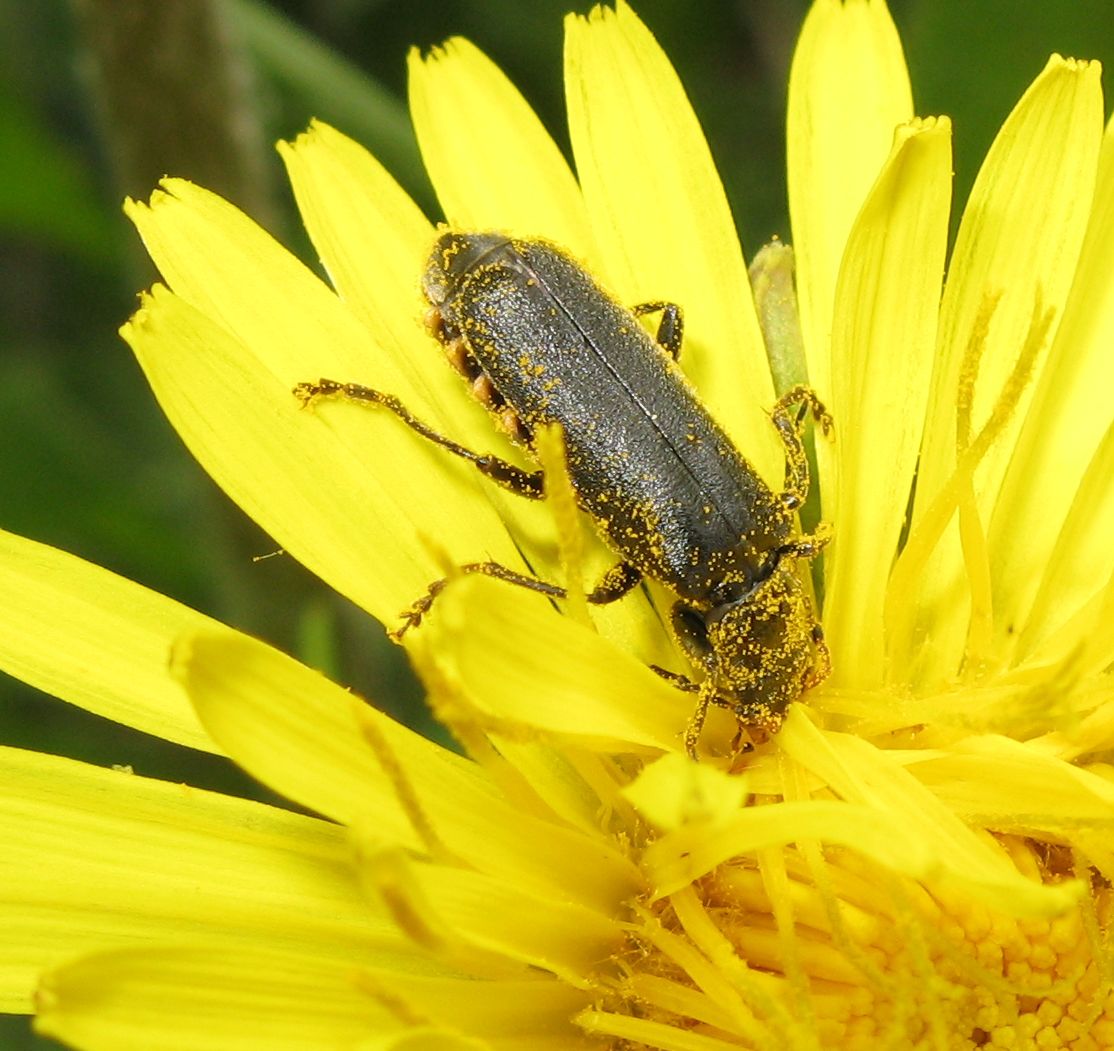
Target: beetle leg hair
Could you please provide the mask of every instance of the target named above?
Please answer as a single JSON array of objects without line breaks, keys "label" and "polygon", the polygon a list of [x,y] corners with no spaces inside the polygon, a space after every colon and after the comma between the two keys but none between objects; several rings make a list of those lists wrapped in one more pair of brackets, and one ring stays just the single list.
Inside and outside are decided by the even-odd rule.
[{"label": "beetle leg hair", "polygon": [[832,668],[831,653],[825,639],[823,629],[820,623],[815,623],[812,629],[812,639],[816,649],[818,661],[805,685],[806,690],[822,683],[831,674]]}]

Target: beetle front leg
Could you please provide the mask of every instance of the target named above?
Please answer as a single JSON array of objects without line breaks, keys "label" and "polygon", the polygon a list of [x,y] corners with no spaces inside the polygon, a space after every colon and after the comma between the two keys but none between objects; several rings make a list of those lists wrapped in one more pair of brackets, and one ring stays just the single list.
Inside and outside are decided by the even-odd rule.
[{"label": "beetle front leg", "polygon": [[698,761],[697,744],[704,725],[709,707],[717,702],[714,681],[710,677],[698,683],[683,674],[673,672],[656,665],[649,665],[653,671],[683,692],[698,694],[696,706],[685,728],[683,737],[686,753],[694,760]]},{"label": "beetle front leg", "polygon": [[698,762],[697,745],[706,720],[707,714],[710,706],[717,703],[716,690],[712,679],[707,679],[699,684],[697,691],[698,696],[696,706],[686,726],[684,733],[684,743],[686,752],[691,759]]},{"label": "beetle front leg", "polygon": [[518,495],[539,500],[544,494],[543,472],[539,471],[527,471],[495,456],[477,453],[444,436],[413,415],[396,396],[357,384],[341,382],[322,378],[315,383],[300,383],[292,390],[305,407],[323,397],[339,397],[364,404],[380,405],[394,413],[404,423],[421,436],[472,464],[484,475],[501,486]]},{"label": "beetle front leg", "polygon": [[813,390],[805,385],[796,385],[781,396],[775,404],[771,413],[772,421],[782,440],[786,456],[785,487],[780,496],[782,503],[790,510],[797,510],[806,500],[810,482],[807,456],[803,441],[803,422],[809,410],[825,435],[829,435],[834,425],[832,417]]},{"label": "beetle front leg", "polygon": [[648,665],[651,670],[683,692],[698,692],[700,688],[699,684],[683,674],[671,671],[655,664]]}]

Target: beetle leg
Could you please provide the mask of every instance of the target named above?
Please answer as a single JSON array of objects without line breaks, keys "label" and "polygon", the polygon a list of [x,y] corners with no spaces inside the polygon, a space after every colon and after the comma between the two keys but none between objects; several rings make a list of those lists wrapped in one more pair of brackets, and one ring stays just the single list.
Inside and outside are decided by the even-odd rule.
[{"label": "beetle leg", "polygon": [[700,688],[699,684],[695,682],[686,675],[668,670],[654,664],[648,665],[656,674],[665,679],[677,688],[685,692],[698,692]]},{"label": "beetle leg", "polygon": [[655,340],[674,360],[679,360],[683,333],[683,313],[679,305],[665,301],[652,301],[633,306],[632,312],[637,316],[658,312],[662,314]]},{"label": "beetle leg", "polygon": [[[809,488],[809,467],[802,436],[804,419],[809,409],[825,435],[831,432],[833,425],[832,418],[813,390],[803,385],[796,385],[781,396],[772,409],[772,421],[782,440],[786,456],[785,486],[780,496],[782,502],[789,510],[795,510],[803,504]],[[796,406],[796,412],[791,411]]]},{"label": "beetle leg", "polygon": [[[567,598],[567,589],[519,572],[494,562],[461,564],[456,571],[460,574],[482,574],[556,598]],[[608,571],[594,590],[587,596],[590,603],[603,604],[617,600],[630,591],[641,579],[641,572],[629,563],[621,562]],[[429,587],[426,594],[416,601],[402,613],[403,626],[388,633],[391,639],[398,643],[410,628],[418,626],[438,596],[452,579],[447,577],[434,581]]]},{"label": "beetle leg", "polygon": [[829,523],[819,523],[811,534],[802,536],[778,548],[778,554],[808,560],[816,557],[832,539],[833,531]]},{"label": "beetle leg", "polygon": [[[458,574],[482,574],[556,598],[567,598],[567,592],[565,588],[542,581],[534,577],[516,571],[495,562],[467,563],[458,567]],[[399,628],[389,632],[389,638],[398,643],[410,628],[416,627],[452,578],[438,579],[429,585],[428,592],[400,614],[404,622]]]},{"label": "beetle leg", "polygon": [[[755,739],[755,734],[752,729],[741,722],[738,722],[735,734],[731,742],[730,751],[736,760],[754,751],[758,743]],[[733,766],[732,772],[739,772]]]},{"label": "beetle leg", "polygon": [[397,397],[362,385],[321,379],[315,383],[298,383],[293,392],[306,407],[319,398],[337,396],[360,403],[380,405],[390,410],[419,435],[475,465],[480,472],[504,488],[524,497],[538,499],[544,495],[543,476],[542,471],[528,471],[492,455],[477,453],[444,436],[414,416]]},{"label": "beetle leg", "polygon": [[812,629],[812,639],[815,646],[818,659],[817,663],[805,684],[805,689],[810,689],[818,685],[828,678],[832,671],[831,653],[825,639],[822,626],[817,622]]},{"label": "beetle leg", "polygon": [[697,689],[698,696],[696,706],[684,732],[684,741],[686,753],[694,760],[698,760],[697,751],[697,744],[706,719],[709,707],[716,702],[714,681],[710,678],[700,683]]},{"label": "beetle leg", "polygon": [[587,597],[590,603],[602,605],[618,600],[630,592],[642,579],[642,572],[631,563],[624,561],[618,563],[607,571]]}]

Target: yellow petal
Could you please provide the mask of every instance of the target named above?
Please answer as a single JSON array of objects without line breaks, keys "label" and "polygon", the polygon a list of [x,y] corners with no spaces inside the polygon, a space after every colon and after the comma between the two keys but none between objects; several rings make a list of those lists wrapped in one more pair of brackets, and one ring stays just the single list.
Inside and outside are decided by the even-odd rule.
[{"label": "yellow petal", "polygon": [[[493,428],[490,416],[469,392],[460,374],[451,367],[420,319],[428,305],[419,293],[420,281],[435,240],[435,230],[404,191],[366,150],[331,127],[315,121],[308,132],[279,147],[308,233],[338,294],[369,330],[376,346],[381,348],[421,399],[411,407],[429,410],[428,422],[449,431],[461,442],[508,456],[511,444]],[[363,382],[384,374],[381,365],[368,361],[363,375],[337,376],[333,378]]]},{"label": "yellow petal", "polygon": [[92,712],[177,743],[209,751],[217,750],[167,670],[172,640],[184,631],[201,629],[216,622],[173,601],[64,552],[0,530],[0,668],[42,690]]},{"label": "yellow petal", "polygon": [[786,847],[791,843],[811,840],[830,845],[851,847],[890,870],[899,871],[918,879],[938,878],[942,869],[931,847],[906,829],[900,818],[859,805],[848,805],[829,800],[787,802],[746,808],[714,823],[686,825],[662,835],[647,847],[642,862],[657,897],[671,894],[730,860],[772,847]]},{"label": "yellow petal", "polygon": [[834,452],[840,489],[834,506],[835,536],[826,555],[825,625],[836,681],[843,685],[865,686],[880,683],[883,669],[882,604],[890,569],[890,553],[897,547],[917,461],[936,334],[937,309],[946,246],[951,167],[950,123],[944,118],[915,123],[899,131],[893,151],[851,230],[839,283],[832,343],[834,367],[830,407],[835,417]]},{"label": "yellow petal", "polygon": [[[994,839],[980,835],[960,819],[953,810],[899,765],[900,754],[884,751],[853,735],[819,731],[798,708],[793,708],[778,739],[778,746],[804,769],[823,780],[845,802],[877,811],[882,825],[900,826],[933,860],[931,869],[917,868],[924,863],[918,852],[898,851],[908,861],[892,857],[883,864],[919,879],[932,880],[1015,916],[1054,917],[1073,907],[1085,889],[1077,882],[1038,884],[1020,873]],[[880,829],[877,825],[865,831],[863,849],[871,856],[883,845],[872,841]],[[811,832],[799,838],[827,838]],[[850,817],[847,828],[856,827],[856,818]]]},{"label": "yellow petal", "polygon": [[744,776],[731,775],[703,763],[693,763],[678,754],[668,753],[643,768],[632,782],[623,789],[623,793],[655,828],[668,831],[690,824],[720,822],[733,817],[746,804],[750,780]]},{"label": "yellow petal", "polygon": [[685,343],[680,362],[715,416],[770,480],[781,481],[782,453],[764,412],[773,400],[772,385],[741,251],[724,191],[700,126],[676,74],[657,42],[623,1],[614,8],[596,7],[586,19],[572,14],[566,18],[565,75],[571,137],[578,171],[609,284],[627,304],[656,300],[676,301],[684,311]]},{"label": "yellow petal", "polygon": [[429,337],[418,324],[422,309],[418,282],[434,240],[434,229],[410,198],[377,161],[359,145],[327,125],[316,122],[293,142],[278,144],[304,225],[337,293],[371,333],[376,345],[390,348],[390,355],[407,377],[434,405],[442,406],[462,391],[446,367],[427,368],[437,357],[430,351],[427,362],[421,348],[433,348]]},{"label": "yellow petal", "polygon": [[482,722],[487,719],[494,729],[531,728],[572,738],[597,751],[629,751],[632,747],[669,750],[679,747],[680,734],[691,711],[691,697],[671,687],[646,667],[571,618],[557,615],[544,598],[486,577],[469,576],[445,589],[422,631],[415,655],[432,691],[445,703],[464,706]]},{"label": "yellow petal", "polygon": [[[1029,708],[1028,717],[1039,714],[1038,726],[1047,727],[1050,735],[1067,734],[1071,740],[1086,741],[1088,736],[1096,740],[1093,747],[1075,747],[1074,755],[1095,750],[1102,751],[1109,736],[1103,712],[1107,704],[1105,675],[1114,660],[1114,635],[1107,628],[1114,620],[1114,578],[1113,574],[1103,587],[1054,630],[1023,635],[1025,660],[1015,671],[1019,684],[1027,688],[1020,699],[1023,708]],[[1077,723],[1078,716],[1089,712],[1099,720],[1089,719],[1090,727]],[[1033,626],[1036,630],[1045,626],[1038,619]]]},{"label": "yellow petal", "polygon": [[1088,520],[1082,510],[1074,513],[1073,534],[1090,556],[1073,561],[1073,570],[1055,581],[1044,571],[1045,583],[1038,583],[1053,543],[1064,543],[1055,537],[1068,509],[1079,501],[1084,474],[1110,426],[1111,412],[1101,404],[1114,374],[1114,123],[1110,123],[1104,136],[1090,220],[1064,313],[993,514],[989,532],[994,554],[995,603],[998,624],[1005,629],[1023,622],[1038,586],[1055,594],[1052,605],[1041,614],[1048,623],[1064,619],[1101,585],[1114,569],[1114,546],[1101,542],[1114,531],[1109,512],[1096,507]]},{"label": "yellow petal", "polygon": [[186,948],[129,949],[95,954],[64,965],[45,977],[39,999],[38,1031],[89,1051],[193,1051],[207,1047],[224,1051],[314,1051],[351,1046],[367,1034],[405,1025],[387,1006],[358,988],[350,961],[322,961],[291,953],[193,946]]},{"label": "yellow petal", "polygon": [[439,561],[431,551],[430,537],[445,547],[454,561],[464,562],[482,552],[515,565],[517,555],[491,505],[475,497],[473,470],[462,464],[466,475],[454,482],[449,458],[409,431],[393,415],[350,404],[325,405],[305,412],[290,391],[298,372],[281,379],[263,365],[250,348],[158,286],[122,333],[137,355],[162,407],[192,452],[226,492],[294,557],[388,625],[441,573]]},{"label": "yellow petal", "polygon": [[499,230],[524,236],[543,236],[562,244],[583,259],[593,255],[593,245],[582,200],[574,178],[559,149],[524,98],[490,59],[465,39],[453,38],[424,58],[414,49],[409,58],[411,115],[424,160],[449,223],[460,230]]},{"label": "yellow petal", "polygon": [[1114,835],[1114,785],[1107,779],[1059,759],[1039,753],[1035,748],[1004,737],[986,736],[960,741],[951,753],[909,764],[906,768],[953,811],[972,824],[993,826],[999,832],[1033,836],[1042,840],[1074,842],[1079,834],[1090,831],[1109,838]]},{"label": "yellow petal", "polygon": [[619,949],[624,937],[622,925],[610,916],[556,896],[537,896],[499,876],[494,878],[459,867],[419,865],[412,870],[422,892],[449,927],[467,939],[469,943],[497,954],[506,960],[521,961],[534,968],[554,974],[573,985],[584,987],[597,963]]},{"label": "yellow petal", "polygon": [[[1056,327],[1072,280],[1092,203],[1102,131],[1102,100],[1098,65],[1066,61],[1055,55],[1006,120],[983,164],[966,207],[952,256],[941,312],[939,343],[911,528],[914,532],[955,470],[959,455],[992,419],[1000,431],[979,462],[974,478],[974,510],[986,528],[1034,386],[1013,387],[1006,382],[1025,347],[1036,317],[1051,310]],[[932,645],[924,648],[918,678],[930,683],[953,674],[963,654],[971,608],[965,594],[966,571],[957,529],[948,530],[925,570],[919,631],[931,633]],[[1031,568],[1045,561],[1056,530],[1019,529],[1015,518],[1001,521],[993,544],[1015,549],[1000,569],[997,549],[991,559],[992,585],[1016,615],[1022,595],[1028,605],[1037,579]],[[1013,621],[998,618],[998,644],[1013,632]],[[1034,518],[1049,516],[1049,508],[1043,493],[1031,513]],[[1094,439],[1076,460],[1076,481],[1094,447]],[[1043,547],[1031,546],[1036,536],[1043,536]],[[1026,478],[1026,499],[1035,492]]]},{"label": "yellow petal", "polygon": [[1017,660],[1025,660],[1043,639],[1065,624],[1106,586],[1114,573],[1114,555],[1111,542],[1114,529],[1114,428],[1111,424],[1080,481],[1052,553],[1042,564],[1033,566],[1032,575],[1040,578],[1040,585],[1017,639]]},{"label": "yellow petal", "polygon": [[443,851],[470,860],[479,870],[514,878],[522,884],[586,901],[608,903],[628,893],[636,878],[630,863],[595,839],[521,813],[499,795],[476,765],[439,747],[361,703],[339,687],[270,647],[229,630],[189,637],[176,651],[175,673],[181,677],[204,722],[243,767],[278,792],[336,818],[374,828],[378,839],[414,850]]},{"label": "yellow petal", "polygon": [[[363,815],[374,814],[381,837],[416,849],[422,845],[361,732],[356,707],[360,701],[300,663],[257,641],[228,630],[182,636],[175,647],[170,672],[180,681],[214,739],[224,743],[240,766],[287,797],[337,821],[350,823]],[[380,716],[387,731],[414,738],[412,744],[432,762],[446,753]]]},{"label": "yellow petal", "polygon": [[[374,359],[374,348],[365,329],[327,286],[251,220],[218,196],[181,179],[166,179],[147,204],[130,200],[124,207],[165,280],[175,293],[251,349],[258,360],[257,367],[279,378],[287,387],[315,375],[319,366],[355,376]],[[416,287],[411,301],[396,303],[394,309],[407,319],[414,318],[419,303]],[[398,393],[412,398],[418,395],[402,388]]]},{"label": "yellow petal", "polygon": [[350,855],[341,830],[325,822],[254,802],[39,754],[4,748],[0,753],[0,834],[5,844],[0,880],[0,999],[5,1009],[26,1011],[37,972],[77,953],[130,944],[206,941],[227,948],[238,945],[293,949],[318,959],[333,959],[398,941],[388,921],[365,902],[351,870]]},{"label": "yellow petal", "polygon": [[[360,980],[382,987],[410,1007],[416,1017],[442,1021],[447,1027],[456,1028],[497,1041],[498,1048],[555,1051],[579,1047],[569,1021],[590,995],[540,974],[526,980],[502,980],[486,982],[374,970]],[[429,1046],[428,1051],[440,1051],[443,1046],[455,1050],[456,1044]],[[412,1051],[410,1045],[400,1045],[399,1051]],[[413,1051],[426,1051],[424,1046]]]},{"label": "yellow petal", "polygon": [[[146,339],[143,364],[166,412],[200,459],[198,441],[212,418],[231,431],[214,434],[204,465],[230,495],[302,561],[339,590],[389,624],[436,576],[430,556],[431,543],[448,552],[453,563],[489,558],[523,569],[522,550],[541,573],[552,572],[552,553],[543,540],[549,523],[542,509],[498,491],[470,465],[415,434],[389,412],[350,404],[320,404],[313,413],[301,413],[294,432],[282,426],[298,403],[291,392],[294,384],[323,377],[366,384],[396,396],[416,417],[453,438],[457,417],[463,414],[467,437],[483,433],[483,416],[442,361],[436,343],[421,329],[420,263],[413,261],[413,294],[392,303],[391,331],[411,334],[407,342],[378,345],[346,305],[261,230],[225,201],[180,180],[168,180],[149,207],[132,203],[128,209],[151,253],[177,293],[232,335],[192,332],[194,342],[162,354],[157,339]],[[326,515],[306,492],[292,493],[281,472],[299,473],[298,458],[317,475],[316,489],[334,524],[352,537],[373,519],[379,520],[360,546],[382,546],[373,564],[352,562],[349,543],[329,554],[324,535],[304,519]],[[210,385],[235,378],[199,375],[191,367],[207,353],[235,359],[251,391],[238,382],[222,393]],[[281,439],[301,443],[308,427],[337,446],[324,460],[308,447],[299,457]],[[477,452],[510,453],[488,425]],[[422,362],[457,384],[426,384],[414,362]],[[399,579],[409,569],[411,581],[385,595],[374,578]],[[233,417],[208,410],[200,421],[197,405],[213,408],[224,394]],[[272,456],[273,476],[252,459],[257,451]],[[289,526],[306,529],[303,543],[288,543]],[[399,558],[383,558],[383,547],[399,550]],[[448,405],[430,401],[430,394],[450,397]],[[508,521],[517,529],[514,544],[507,535]],[[281,448],[267,448],[272,431]],[[131,340],[138,326],[132,324],[123,333]]]},{"label": "yellow petal", "polygon": [[790,76],[787,120],[788,186],[802,325],[811,383],[824,397],[829,393],[832,358],[829,351],[837,280],[851,226],[891,150],[895,128],[913,118],[911,90],[900,41],[884,0],[817,0],[810,9],[798,41]]},{"label": "yellow petal", "polygon": [[[449,1029],[426,1026],[415,1026],[400,1032],[379,1033],[352,1046],[353,1051],[491,1051],[491,1044],[486,1041],[461,1035]],[[517,1051],[515,1045],[508,1045],[508,1051]],[[524,1047],[529,1048],[534,1045],[529,1041]],[[546,1046],[545,1051],[551,1050]]]}]

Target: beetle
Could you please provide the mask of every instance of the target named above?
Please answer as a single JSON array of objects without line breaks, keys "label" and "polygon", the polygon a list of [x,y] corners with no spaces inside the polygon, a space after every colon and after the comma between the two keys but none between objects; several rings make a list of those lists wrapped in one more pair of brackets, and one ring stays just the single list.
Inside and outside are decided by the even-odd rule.
[{"label": "beetle", "polygon": [[[833,421],[813,391],[798,385],[779,398],[770,415],[786,452],[784,489],[774,492],[714,421],[679,368],[684,315],[676,304],[652,301],[627,310],[566,252],[547,241],[448,231],[437,239],[423,277],[428,326],[454,365],[512,438],[530,450],[536,429],[555,422],[563,429],[569,476],[579,503],[620,559],[587,597],[597,605],[619,599],[647,577],[672,592],[671,626],[679,646],[703,673],[702,681],[654,668],[680,688],[698,694],[697,706],[684,734],[685,748],[693,758],[709,705],[728,708],[741,723],[773,733],[791,702],[830,674],[830,660],[818,618],[798,575],[797,562],[815,557],[830,537],[826,527],[801,535],[796,518],[810,483],[802,432],[809,411],[827,435]],[[543,497],[543,474],[464,447],[420,421],[393,395],[360,385],[323,379],[294,388],[304,404],[332,395],[385,407],[425,438],[472,463],[490,479],[522,496]],[[565,597],[565,589],[489,561],[461,566],[557,597]],[[396,639],[420,621],[448,580],[438,580],[405,614]],[[651,313],[661,314],[655,339],[637,319]]]}]

